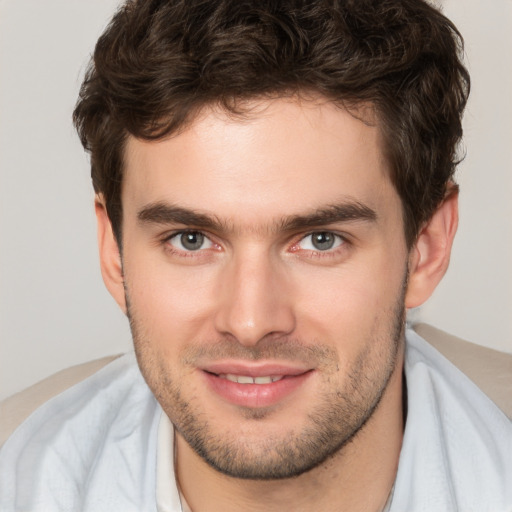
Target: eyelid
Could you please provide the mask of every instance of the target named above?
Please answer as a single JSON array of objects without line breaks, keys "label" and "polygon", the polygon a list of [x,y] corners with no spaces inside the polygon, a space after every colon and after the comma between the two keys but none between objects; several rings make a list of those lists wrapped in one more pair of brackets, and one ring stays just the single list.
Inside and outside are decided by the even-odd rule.
[{"label": "eyelid", "polygon": [[[162,243],[164,243],[170,251],[189,255],[196,254],[206,251],[213,248],[219,248],[220,246],[213,240],[211,235],[200,229],[190,228],[182,228],[166,234],[162,238]],[[173,240],[179,240],[182,235],[192,233],[201,234],[208,243],[208,247],[202,247],[198,249],[194,250],[179,246],[172,243]]]},{"label": "eyelid", "polygon": [[[320,256],[327,256],[335,254],[340,248],[344,249],[346,245],[350,243],[347,236],[334,230],[326,229],[316,229],[304,234],[302,234],[298,240],[292,244],[291,252],[305,251],[316,254]],[[336,238],[334,247],[323,250],[314,247],[308,248],[304,248],[300,246],[303,241],[316,234],[321,234],[323,233],[329,234]]]},{"label": "eyelid", "polygon": [[[346,250],[352,243],[349,236],[344,233],[337,232],[335,229],[315,229],[305,233],[297,234],[295,239],[288,251],[295,253],[301,252],[314,254],[320,257],[327,257],[336,255],[342,250]],[[181,228],[168,232],[161,236],[160,240],[169,252],[184,256],[199,256],[200,253],[204,253],[210,250],[218,251],[222,249],[222,245],[217,242],[215,236],[201,229],[195,228]],[[170,242],[187,233],[198,233],[204,236],[204,239],[208,241],[208,246],[194,250],[192,249],[182,248]],[[301,243],[309,237],[321,233],[327,233],[335,237],[335,246],[324,250],[313,247],[309,248],[305,248],[301,247]]]}]

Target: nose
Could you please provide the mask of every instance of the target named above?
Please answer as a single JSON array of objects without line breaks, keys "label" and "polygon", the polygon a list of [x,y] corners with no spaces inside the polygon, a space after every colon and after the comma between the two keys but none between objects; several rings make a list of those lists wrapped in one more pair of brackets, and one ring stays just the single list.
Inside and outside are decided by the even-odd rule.
[{"label": "nose", "polygon": [[233,336],[240,344],[247,346],[254,346],[262,339],[270,335],[288,335],[295,329],[295,318],[293,308],[293,296],[291,292],[285,270],[280,262],[274,260],[266,254],[253,254],[240,255],[232,260],[222,274],[219,289],[218,306],[215,319],[215,327],[220,334]]}]

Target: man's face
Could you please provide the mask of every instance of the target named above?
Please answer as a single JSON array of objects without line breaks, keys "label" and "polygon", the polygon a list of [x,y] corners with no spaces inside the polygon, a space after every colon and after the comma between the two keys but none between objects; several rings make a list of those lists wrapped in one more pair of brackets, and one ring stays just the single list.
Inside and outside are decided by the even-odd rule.
[{"label": "man's face", "polygon": [[401,206],[382,155],[377,128],[365,124],[330,103],[284,100],[254,102],[252,114],[242,120],[213,109],[204,110],[191,126],[177,136],[156,143],[129,139],[125,155],[126,171],[123,189],[123,265],[126,296],[138,361],[147,382],[182,437],[211,465],[230,475],[248,478],[281,478],[299,474],[326,460],[356,434],[372,415],[398,363],[404,313],[404,291],[407,272],[407,251],[404,239]]}]

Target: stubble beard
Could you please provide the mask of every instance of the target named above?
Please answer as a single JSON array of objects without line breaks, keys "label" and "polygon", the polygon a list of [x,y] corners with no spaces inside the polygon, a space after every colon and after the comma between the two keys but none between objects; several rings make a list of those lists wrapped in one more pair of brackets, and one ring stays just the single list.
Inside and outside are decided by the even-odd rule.
[{"label": "stubble beard", "polygon": [[[129,298],[126,294],[130,324],[138,363],[144,378],[176,429],[195,452],[212,467],[226,475],[240,479],[269,480],[283,479],[298,476],[322,464],[339,452],[361,432],[379,406],[396,366],[404,335],[405,317],[404,299],[407,282],[405,277],[400,296],[389,315],[386,332],[371,341],[369,353],[361,353],[348,373],[342,386],[322,395],[309,414],[304,427],[298,430],[291,430],[280,436],[261,436],[257,441],[244,438],[234,425],[231,431],[217,433],[209,418],[190,400],[185,397],[178,377],[171,375],[163,360],[153,351],[151,340],[144,335],[144,329],[130,306]],[[296,340],[275,340],[256,349],[249,349],[234,345],[232,340],[225,340],[207,354],[234,356],[256,359],[294,357],[299,360],[313,361],[324,370],[327,379],[339,369],[337,352],[331,348],[317,344],[307,346]],[[272,414],[271,409],[246,409],[241,411],[244,420],[259,422]],[[205,345],[189,349],[180,360],[186,364],[205,354]]]}]

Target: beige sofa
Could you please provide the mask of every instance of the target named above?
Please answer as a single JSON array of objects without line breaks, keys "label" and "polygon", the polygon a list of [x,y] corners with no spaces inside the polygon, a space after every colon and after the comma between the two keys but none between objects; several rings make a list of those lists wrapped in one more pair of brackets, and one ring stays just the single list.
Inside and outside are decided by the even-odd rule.
[{"label": "beige sofa", "polygon": [[[426,324],[419,324],[414,327],[417,332],[435,347],[466,374],[512,419],[512,355],[483,347],[458,338]],[[74,384],[83,380],[117,357],[119,355],[107,357],[68,368],[57,373],[0,403],[0,446],[21,422],[25,419],[39,406],[51,398]]]}]

